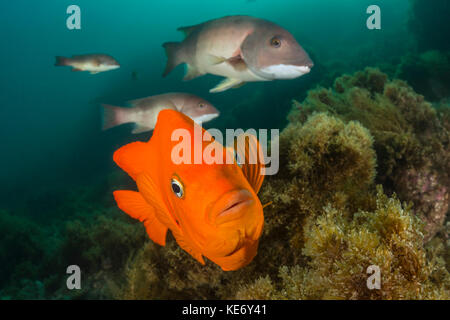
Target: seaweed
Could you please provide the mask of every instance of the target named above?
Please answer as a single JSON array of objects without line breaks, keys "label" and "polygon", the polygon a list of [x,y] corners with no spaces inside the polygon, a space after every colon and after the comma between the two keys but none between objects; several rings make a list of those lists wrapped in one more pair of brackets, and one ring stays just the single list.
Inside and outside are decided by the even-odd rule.
[{"label": "seaweed", "polygon": [[36,277],[38,271],[33,265],[30,260],[36,260],[44,256],[45,252],[40,244],[44,236],[43,230],[37,225],[25,217],[14,215],[6,211],[0,211],[0,284],[3,288],[9,282],[19,281],[22,277]]},{"label": "seaweed", "polygon": [[[242,286],[236,297],[250,299],[272,298],[281,299],[450,299],[450,277],[442,262],[427,259],[427,253],[422,243],[421,222],[412,212],[409,206],[402,206],[399,199],[386,197],[380,185],[377,190],[376,208],[373,212],[359,211],[352,215],[334,208],[330,205],[324,208],[320,216],[308,218],[304,228],[306,240],[302,253],[309,258],[307,266],[280,267],[277,282],[273,279],[261,278],[249,285]],[[369,266],[378,266],[380,271],[380,289],[370,289],[367,283]]]},{"label": "seaweed", "polygon": [[357,72],[353,75],[345,75],[336,79],[332,89],[319,88],[310,91],[307,98],[301,103],[294,100],[293,109],[289,116],[291,122],[303,123],[309,115],[315,112],[326,112],[345,121],[359,121],[373,135],[377,161],[377,173],[376,182],[383,185],[388,193],[396,192],[402,201],[413,201],[415,210],[420,217],[426,221],[425,240],[431,239],[442,227],[449,206],[450,192],[449,188],[450,182],[450,133],[441,116],[424,97],[418,94],[403,80],[389,80],[387,75],[377,69],[367,68],[363,71]]}]

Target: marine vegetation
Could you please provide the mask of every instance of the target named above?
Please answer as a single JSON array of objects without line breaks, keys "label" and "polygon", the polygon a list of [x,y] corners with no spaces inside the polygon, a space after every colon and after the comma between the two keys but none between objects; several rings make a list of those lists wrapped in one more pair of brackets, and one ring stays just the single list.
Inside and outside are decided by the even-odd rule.
[{"label": "marine vegetation", "polygon": [[[331,205],[324,207],[322,214],[317,217],[308,217],[304,227],[305,244],[302,252],[308,259],[306,268],[298,265],[290,267],[284,266],[280,267],[278,276],[281,280],[281,284],[276,285],[268,278],[260,278],[252,284],[243,286],[237,294],[238,299],[259,299],[263,298],[280,299],[448,299],[450,280],[448,272],[439,260],[427,260],[427,256],[422,244],[423,237],[419,220],[411,211],[410,207],[403,207],[397,198],[388,198],[379,186],[376,201],[375,211],[359,211],[353,214],[335,208]],[[374,265],[379,266],[381,275],[381,289],[368,289],[367,283],[368,275],[367,268]]]},{"label": "marine vegetation", "polygon": [[337,78],[332,89],[318,88],[311,91],[303,103],[294,101],[294,107],[289,117],[292,122],[304,122],[309,115],[315,112],[327,112],[345,121],[358,121],[371,132],[374,138],[374,147],[377,157],[377,173],[376,182],[383,185],[388,193],[396,192],[400,200],[413,202],[415,213],[425,221],[425,240],[429,240],[442,228],[449,207],[450,191],[450,132],[445,124],[441,113],[437,111],[405,82],[401,80],[389,80],[387,75],[376,69],[368,68],[363,71]]},{"label": "marine vegetation", "polygon": [[[294,100],[289,123],[279,137],[280,172],[266,178],[258,195],[262,203],[273,202],[264,209],[265,222],[257,254],[250,264],[236,271],[225,272],[208,259],[203,266],[179,247],[170,232],[163,248],[148,239],[143,225],[127,216],[115,206],[111,191],[132,186],[132,181],[117,169],[99,187],[83,188],[54,211],[68,213],[68,219],[50,228],[54,231],[51,245],[40,242],[42,230],[33,223],[29,226],[37,232],[29,232],[23,243],[8,242],[35,256],[44,256],[44,261],[31,265],[22,283],[2,279],[8,286],[0,293],[0,297],[44,298],[145,299],[450,299],[450,244],[448,240],[450,222],[444,225],[448,208],[448,166],[450,117],[446,103],[435,109],[402,80],[391,80],[375,68],[337,78],[332,89],[318,88],[311,91],[302,103]],[[84,283],[82,292],[71,292],[65,289],[65,268],[76,261],[84,266]],[[372,290],[367,288],[367,268],[373,265],[380,267],[381,288]],[[26,222],[13,222],[13,233],[21,237],[19,226],[27,226]],[[97,200],[93,206],[93,194]]]}]

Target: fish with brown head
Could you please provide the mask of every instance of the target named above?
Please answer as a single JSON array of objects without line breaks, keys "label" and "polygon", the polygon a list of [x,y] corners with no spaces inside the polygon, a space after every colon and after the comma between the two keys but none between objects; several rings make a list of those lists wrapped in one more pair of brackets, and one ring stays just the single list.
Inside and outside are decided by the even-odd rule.
[{"label": "fish with brown head", "polygon": [[187,73],[184,79],[189,80],[205,74],[213,74],[227,78],[209,92],[219,92],[238,87],[246,82],[261,81],[269,81],[277,79],[294,79],[310,72],[313,63],[308,54],[288,31],[274,23],[266,20],[245,16],[229,16],[193,26],[178,28],[187,36],[181,43],[171,42],[163,44],[168,57],[168,61],[163,76],[167,75],[176,66],[183,63],[187,64]]}]

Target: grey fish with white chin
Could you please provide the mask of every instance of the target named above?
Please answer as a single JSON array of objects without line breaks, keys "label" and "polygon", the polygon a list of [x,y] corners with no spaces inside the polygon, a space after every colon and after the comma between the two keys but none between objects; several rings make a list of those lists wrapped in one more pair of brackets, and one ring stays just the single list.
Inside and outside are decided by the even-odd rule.
[{"label": "grey fish with white chin", "polygon": [[178,65],[183,63],[187,64],[187,72],[183,80],[189,80],[205,74],[212,74],[225,77],[225,79],[209,92],[219,92],[239,87],[246,82],[263,81],[269,81],[277,79],[294,79],[310,72],[314,64],[307,53],[287,30],[269,21],[248,16],[228,16],[197,25],[179,28],[186,36],[183,42],[168,42],[163,44],[168,58],[167,65],[163,75],[165,76]]},{"label": "grey fish with white chin", "polygon": [[112,57],[108,55],[104,54],[87,54],[83,55],[75,55],[70,58],[63,57],[57,56],[56,59],[55,66],[69,66],[73,68],[72,71],[87,71],[92,74],[96,74],[102,72],[113,70],[120,68],[120,64]]},{"label": "grey fish with white chin", "polygon": [[183,113],[198,123],[203,123],[211,120],[219,116],[219,111],[209,102],[195,95],[184,93],[167,93],[130,101],[128,102],[131,107],[122,107],[107,105],[101,105],[104,109],[103,126],[103,130],[127,123],[135,123],[135,127],[132,133],[135,134],[153,130],[156,124],[157,118],[160,111],[166,109],[172,109]]}]

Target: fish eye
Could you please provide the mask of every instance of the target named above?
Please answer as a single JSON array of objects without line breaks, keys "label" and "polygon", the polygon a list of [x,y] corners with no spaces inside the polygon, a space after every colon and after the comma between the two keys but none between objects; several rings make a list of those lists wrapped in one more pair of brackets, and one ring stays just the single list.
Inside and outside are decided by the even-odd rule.
[{"label": "fish eye", "polygon": [[270,41],[271,46],[277,48],[279,48],[281,45],[281,39],[279,39],[279,38],[275,36],[276,37],[273,37]]},{"label": "fish eye", "polygon": [[203,103],[201,101],[198,105],[199,108],[203,108],[207,106]]},{"label": "fish eye", "polygon": [[171,187],[174,194],[179,198],[183,198],[184,194],[184,187],[182,183],[178,180],[176,178],[172,178],[171,181]]}]

